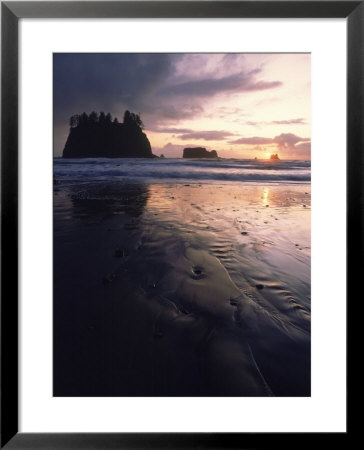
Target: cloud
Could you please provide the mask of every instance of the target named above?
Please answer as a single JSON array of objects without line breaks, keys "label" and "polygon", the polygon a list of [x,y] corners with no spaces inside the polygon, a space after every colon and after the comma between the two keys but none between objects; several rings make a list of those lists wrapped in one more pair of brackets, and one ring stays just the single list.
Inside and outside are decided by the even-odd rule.
[{"label": "cloud", "polygon": [[177,137],[182,140],[190,140],[194,139],[199,140],[207,140],[205,141],[214,140],[223,140],[227,138],[229,136],[233,136],[234,134],[230,132],[226,131],[216,131],[210,130],[208,131],[195,131],[179,135]]},{"label": "cloud", "polygon": [[255,71],[246,74],[241,73],[219,78],[211,77],[195,80],[188,81],[166,87],[163,91],[165,95],[188,96],[192,95],[196,97],[208,97],[227,92],[240,91],[258,91],[270,89],[278,87],[282,85],[282,82],[278,81],[255,81]]},{"label": "cloud", "polygon": [[229,141],[229,144],[236,145],[244,145],[255,146],[254,149],[260,149],[260,146],[269,145],[276,145],[279,151],[285,154],[302,153],[302,156],[306,156],[309,157],[311,146],[311,142],[309,138],[303,138],[295,135],[291,133],[283,133],[273,138],[260,137],[256,137],[240,138],[235,140]]},{"label": "cloud", "polygon": [[202,114],[204,112],[204,108],[200,105],[196,104],[161,104],[162,100],[158,100],[156,105],[153,106],[151,113],[147,107],[145,110],[152,115],[152,118],[156,124],[161,122],[164,124],[169,121],[177,122],[184,119],[191,119]]},{"label": "cloud", "polygon": [[295,149],[303,153],[309,157],[309,156],[311,152],[311,141],[306,141],[308,142],[302,142],[295,145]]},{"label": "cloud", "polygon": [[213,77],[219,78],[236,73],[241,72],[242,68],[247,68],[250,58],[248,58],[243,54],[225,54],[220,53],[216,54],[183,54],[176,64],[176,80],[185,81],[187,72],[189,79],[197,79]]},{"label": "cloud", "polygon": [[[65,54],[55,53],[54,58],[54,98],[56,109],[71,107],[81,107],[82,111],[94,107],[98,109],[111,110],[115,111],[121,103],[132,109],[139,111],[149,104],[148,100],[173,72],[173,55],[163,54],[155,54],[151,57],[146,54],[91,54],[69,53]],[[74,113],[80,111],[75,109]]]},{"label": "cloud", "polygon": [[222,119],[229,118],[231,122],[231,118],[231,117],[235,117],[237,119],[232,120],[233,121],[237,121],[241,122],[242,118],[243,117],[247,115],[245,111],[241,108],[237,107],[230,107],[220,106],[222,107],[217,107],[214,111],[207,115],[208,118],[217,118]]},{"label": "cloud", "polygon": [[260,145],[271,144],[275,143],[273,138],[269,138],[261,137],[250,137],[248,138],[241,138],[234,140],[229,141],[229,144],[233,144],[233,145],[237,144],[254,145]]},{"label": "cloud", "polygon": [[278,147],[281,148],[287,148],[292,147],[298,142],[307,140],[307,139],[299,137],[291,133],[283,133],[273,139],[275,143],[277,143]]},{"label": "cloud", "polygon": [[295,118],[297,119],[284,120],[272,121],[273,124],[283,125],[300,124],[306,124],[305,119],[301,118]]},{"label": "cloud", "polygon": [[293,125],[302,124],[302,125],[306,124],[306,123],[305,119],[301,118],[298,118],[294,119],[284,120],[264,121],[247,121],[246,124],[249,125],[254,126],[258,126],[265,125],[263,126],[270,125]]},{"label": "cloud", "polygon": [[189,133],[193,132],[193,130],[184,128],[162,127],[156,127],[154,128],[149,128],[149,131],[151,131],[159,133],[166,133],[170,134],[177,133]]}]

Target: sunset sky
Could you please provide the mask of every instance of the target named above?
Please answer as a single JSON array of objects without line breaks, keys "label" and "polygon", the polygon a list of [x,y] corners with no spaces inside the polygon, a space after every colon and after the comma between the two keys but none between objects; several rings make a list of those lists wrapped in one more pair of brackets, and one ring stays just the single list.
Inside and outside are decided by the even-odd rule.
[{"label": "sunset sky", "polygon": [[54,54],[54,156],[61,156],[69,130],[69,117],[74,114],[95,111],[109,112],[121,122],[126,109],[140,114],[154,154],[170,157],[181,157],[183,148],[199,146],[217,150],[219,156],[229,158],[268,158],[271,153],[278,153],[281,159],[310,159],[310,54],[59,54]]}]

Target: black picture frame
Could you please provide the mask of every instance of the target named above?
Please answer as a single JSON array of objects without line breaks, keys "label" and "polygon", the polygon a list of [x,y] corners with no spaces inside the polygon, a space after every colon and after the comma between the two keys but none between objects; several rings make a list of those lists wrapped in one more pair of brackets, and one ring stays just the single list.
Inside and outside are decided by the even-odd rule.
[{"label": "black picture frame", "polygon": [[[79,434],[69,433],[18,433],[18,249],[18,23],[21,18],[237,18],[347,18],[347,258],[347,304],[356,293],[356,284],[363,272],[362,256],[363,242],[363,197],[364,89],[364,1],[155,1],[105,1],[39,2],[6,1],[1,4],[1,215],[1,448],[77,449],[116,448],[125,449],[164,448],[168,449],[197,448],[255,448],[270,447],[278,442],[281,447],[306,445],[313,436],[318,444],[321,440],[327,445],[327,434],[295,433],[86,433]],[[348,409],[346,433],[332,433],[337,444],[344,445],[349,435],[349,413]]]}]

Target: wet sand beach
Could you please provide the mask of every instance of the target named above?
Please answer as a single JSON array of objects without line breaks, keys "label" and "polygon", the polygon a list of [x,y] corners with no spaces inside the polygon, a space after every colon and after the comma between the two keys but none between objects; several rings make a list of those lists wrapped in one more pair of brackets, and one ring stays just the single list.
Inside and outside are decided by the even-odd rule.
[{"label": "wet sand beach", "polygon": [[54,396],[310,396],[310,184],[194,182],[185,181],[162,183],[155,181],[116,180],[100,183],[93,181],[54,185]]}]

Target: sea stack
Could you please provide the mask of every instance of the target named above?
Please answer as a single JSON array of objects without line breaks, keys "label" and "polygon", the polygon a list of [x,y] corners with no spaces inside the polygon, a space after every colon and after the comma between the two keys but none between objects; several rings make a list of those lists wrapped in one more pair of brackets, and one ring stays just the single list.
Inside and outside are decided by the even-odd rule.
[{"label": "sea stack", "polygon": [[215,150],[207,151],[206,148],[201,147],[197,147],[195,148],[185,148],[183,151],[183,158],[214,158],[218,157],[217,153]]},{"label": "sea stack", "polygon": [[112,120],[111,116],[108,112],[108,114],[92,112],[89,116],[85,113],[72,116],[70,120],[70,131],[63,152],[63,158],[92,158],[96,157],[113,158],[151,158],[155,157],[152,152],[150,143],[146,135],[143,131],[143,124],[139,115],[126,111],[124,115],[124,123],[119,123],[117,119]]},{"label": "sea stack", "polygon": [[278,154],[271,154],[270,157],[271,160],[280,160],[280,157],[279,159]]}]

